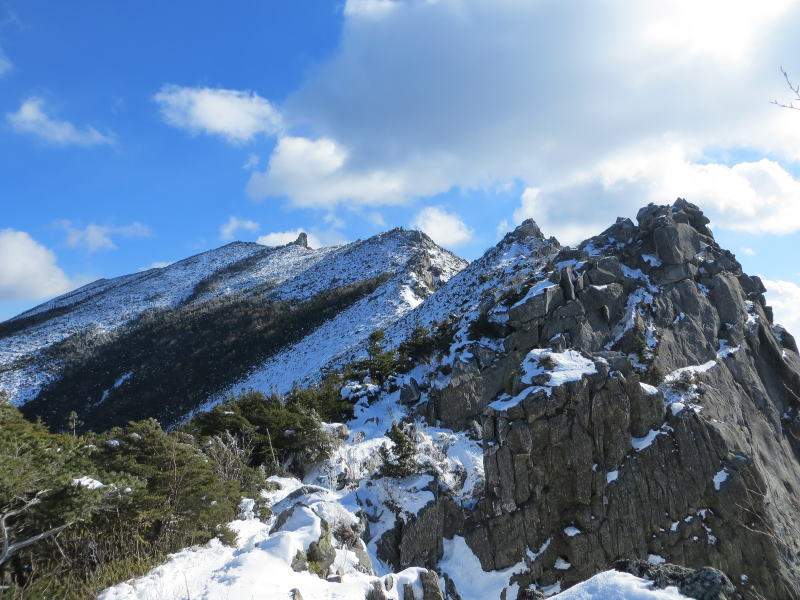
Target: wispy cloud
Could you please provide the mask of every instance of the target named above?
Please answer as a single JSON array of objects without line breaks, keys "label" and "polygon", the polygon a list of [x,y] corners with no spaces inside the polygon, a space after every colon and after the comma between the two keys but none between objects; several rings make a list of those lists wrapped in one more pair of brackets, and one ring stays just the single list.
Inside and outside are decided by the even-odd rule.
[{"label": "wispy cloud", "polygon": [[44,107],[45,102],[42,98],[33,96],[25,100],[16,112],[7,113],[6,119],[17,133],[31,134],[48,143],[61,146],[74,145],[85,147],[103,145],[114,145],[116,142],[113,134],[104,134],[91,126],[77,127],[68,121],[54,119],[45,112]]},{"label": "wispy cloud", "polygon": [[102,250],[115,250],[117,246],[113,238],[117,237],[128,238],[141,238],[150,237],[152,233],[149,227],[139,222],[134,222],[128,225],[119,226],[113,225],[102,225],[91,223],[83,227],[76,226],[69,220],[57,221],[57,226],[64,230],[67,235],[66,244],[71,248],[81,247],[90,253]]},{"label": "wispy cloud", "polygon": [[185,87],[174,85],[165,85],[154,97],[164,119],[168,124],[186,130],[195,135],[203,133],[220,136],[230,143],[241,144],[252,141],[259,134],[273,135],[281,129],[281,118],[270,102],[254,92],[224,89]]},{"label": "wispy cloud", "polygon": [[220,239],[227,241],[234,240],[240,231],[245,231],[254,232],[259,230],[260,224],[252,220],[242,219],[235,216],[230,216],[227,222],[222,225],[219,231]]},{"label": "wispy cloud", "polygon": [[4,76],[7,73],[13,68],[13,64],[7,55],[0,46],[0,77]]}]

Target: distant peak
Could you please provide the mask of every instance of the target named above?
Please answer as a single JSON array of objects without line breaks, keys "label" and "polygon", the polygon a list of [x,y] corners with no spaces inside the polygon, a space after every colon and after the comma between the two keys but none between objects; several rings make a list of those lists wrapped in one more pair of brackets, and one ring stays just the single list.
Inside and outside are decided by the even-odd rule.
[{"label": "distant peak", "polygon": [[544,236],[536,222],[531,218],[525,220],[514,230],[514,234],[518,237],[534,237],[544,239]]},{"label": "distant peak", "polygon": [[305,232],[301,232],[298,236],[296,240],[291,244],[297,245],[308,249],[308,237]]},{"label": "distant peak", "polygon": [[503,239],[503,242],[517,242],[529,238],[533,238],[541,240],[545,240],[545,237],[537,224],[533,219],[530,218],[525,220],[511,232],[507,233]]}]

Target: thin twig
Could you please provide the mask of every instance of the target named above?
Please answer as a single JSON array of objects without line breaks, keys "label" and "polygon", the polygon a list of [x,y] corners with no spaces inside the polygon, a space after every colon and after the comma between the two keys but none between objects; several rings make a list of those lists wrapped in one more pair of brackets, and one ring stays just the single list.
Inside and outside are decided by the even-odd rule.
[{"label": "thin twig", "polygon": [[781,65],[780,69],[788,87],[795,95],[794,99],[787,104],[779,102],[777,99],[773,99],[771,103],[783,108],[786,108],[794,110],[800,110],[800,106],[795,106],[793,101],[800,101],[800,84],[793,84],[787,72],[786,72]]}]

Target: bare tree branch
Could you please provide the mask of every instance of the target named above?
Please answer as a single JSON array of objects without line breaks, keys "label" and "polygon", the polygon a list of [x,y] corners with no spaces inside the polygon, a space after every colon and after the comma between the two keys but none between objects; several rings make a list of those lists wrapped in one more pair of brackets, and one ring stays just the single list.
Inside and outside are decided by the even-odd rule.
[{"label": "bare tree branch", "polygon": [[2,565],[11,555],[19,550],[55,535],[73,524],[72,521],[51,529],[21,541],[12,543],[10,540],[10,529],[8,525],[8,520],[21,514],[32,507],[40,503],[43,495],[51,490],[45,489],[39,491],[31,498],[25,501],[21,507],[7,510],[0,515],[0,536],[2,539],[0,542],[0,565]]},{"label": "bare tree branch", "polygon": [[793,84],[787,72],[786,72],[781,65],[780,69],[787,85],[794,95],[794,98],[787,104],[780,102],[776,99],[772,99],[771,103],[783,108],[793,109],[794,110],[800,110],[800,106],[797,106],[793,103],[796,101],[800,102],[800,84]]}]

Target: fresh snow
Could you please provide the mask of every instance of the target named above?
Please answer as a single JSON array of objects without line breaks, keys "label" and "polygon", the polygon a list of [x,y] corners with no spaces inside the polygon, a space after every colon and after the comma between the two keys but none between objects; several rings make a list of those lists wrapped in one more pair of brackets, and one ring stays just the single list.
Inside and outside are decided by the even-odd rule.
[{"label": "fresh snow", "polygon": [[658,389],[655,387],[649,384],[642,382],[640,382],[640,386],[643,392],[644,392],[648,395],[655,395],[658,393]]},{"label": "fresh snow", "polygon": [[650,446],[654,442],[656,437],[661,434],[666,433],[664,430],[661,429],[657,430],[651,430],[644,436],[639,438],[631,437],[631,443],[635,451],[639,452]]},{"label": "fresh snow", "polygon": [[[526,356],[522,363],[522,374],[521,381],[530,385],[534,377],[544,374],[548,374],[549,378],[544,385],[550,387],[556,387],[572,381],[578,381],[585,375],[591,375],[597,372],[593,361],[586,358],[578,351],[569,349],[564,352],[554,352],[548,349],[533,349]],[[542,367],[541,360],[551,359],[555,366],[549,370]]]},{"label": "fresh snow", "polygon": [[98,489],[106,487],[105,484],[97,480],[87,476],[84,476],[79,478],[74,479],[73,478],[71,482],[73,486],[86,488],[91,490]]},{"label": "fresh snow", "polygon": [[506,598],[516,598],[517,586],[511,586],[509,580],[514,574],[528,570],[524,562],[503,570],[491,571],[484,571],[479,560],[470,549],[463,537],[456,536],[451,540],[444,539],[444,552],[439,564],[440,571],[446,574],[453,581],[462,600],[483,600],[500,598],[504,588],[515,587],[513,594],[506,593]]},{"label": "fresh snow", "polygon": [[729,478],[729,473],[726,469],[722,469],[715,474],[713,478],[714,490],[719,491],[722,483],[724,483]]},{"label": "fresh snow", "polygon": [[[228,524],[237,534],[236,547],[225,547],[216,538],[204,546],[188,548],[170,556],[167,562],[140,578],[121,583],[102,592],[97,600],[227,600],[233,598],[288,598],[292,589],[299,589],[305,600],[348,600],[365,597],[373,582],[381,579],[357,571],[355,553],[345,548],[338,548],[334,566],[345,572],[341,582],[330,582],[306,571],[295,572],[290,565],[298,551],[305,551],[310,543],[320,538],[322,517],[334,526],[341,521],[357,522],[358,518],[338,502],[339,494],[320,488],[305,486],[297,479],[273,477],[272,481],[280,486],[279,490],[265,494],[278,512],[294,506],[294,513],[275,531],[276,515],[265,523],[253,518],[241,519]],[[419,576],[421,569],[410,568],[392,575],[394,582],[393,589],[385,593],[390,600],[400,600],[405,583],[421,591]]]},{"label": "fresh snow", "polygon": [[570,563],[563,558],[562,557],[558,557],[554,564],[554,568],[558,570],[568,570],[572,567],[571,563]]},{"label": "fresh snow", "polygon": [[[552,387],[557,387],[569,382],[578,381],[584,376],[597,373],[594,362],[588,359],[576,350],[567,350],[561,353],[546,349],[533,349],[524,358],[521,365],[521,382],[527,384],[532,384],[534,378],[543,375],[547,375],[547,380],[541,385],[531,385],[515,396],[502,395],[488,405],[499,412],[514,406],[538,390],[543,390],[549,395]],[[541,362],[549,360],[554,364],[553,368],[548,370]]]},{"label": "fresh snow", "polygon": [[636,577],[630,574],[614,571],[605,571],[561,593],[550,597],[556,600],[685,600],[687,597],[679,593],[675,587],[668,587],[664,589],[654,589],[651,582]]}]

